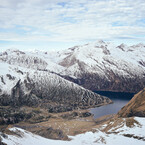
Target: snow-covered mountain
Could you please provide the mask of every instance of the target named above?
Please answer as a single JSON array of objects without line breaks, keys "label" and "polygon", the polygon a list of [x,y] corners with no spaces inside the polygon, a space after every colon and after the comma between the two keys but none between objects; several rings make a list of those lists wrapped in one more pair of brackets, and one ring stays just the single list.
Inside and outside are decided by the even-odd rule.
[{"label": "snow-covered mountain", "polygon": [[37,70],[41,70],[45,71],[46,70],[52,71],[54,72],[55,71],[59,73],[61,73],[62,70],[63,72],[64,67],[61,66],[56,64],[49,60],[49,58],[47,52],[38,51],[30,52],[32,51],[24,52],[17,49],[9,49],[1,53],[0,54],[0,60],[1,62],[5,62],[12,65],[19,66],[26,68],[29,68]]},{"label": "snow-covered mountain", "polygon": [[62,70],[61,74],[65,78],[69,80],[73,81],[86,88],[95,91],[99,90],[98,91],[102,90],[107,91],[117,91],[122,92],[120,91],[129,92],[137,92],[145,87],[145,45],[143,44],[139,44],[131,46],[128,46],[124,44],[117,46],[101,40],[96,42],[80,46],[76,46],[53,54],[51,54],[50,60],[59,65],[64,67],[65,69]]},{"label": "snow-covered mountain", "polygon": [[31,106],[39,106],[47,109],[51,112],[60,112],[72,110],[78,108],[76,107],[82,108],[86,108],[95,106],[99,105],[103,105],[111,102],[111,100],[105,97],[96,94],[88,90],[83,88],[78,85],[68,81],[61,77],[48,71],[47,67],[49,62],[44,59],[35,55],[27,53],[27,54],[18,50],[9,51],[11,50],[1,53],[0,60],[0,105],[5,105],[5,106],[9,105],[20,106],[24,105]]},{"label": "snow-covered mountain", "polygon": [[[98,42],[91,43],[84,45],[80,46],[76,46],[63,51],[55,52],[44,52],[38,51],[30,52],[25,52],[18,50],[8,50],[0,53],[0,65],[1,69],[0,74],[1,75],[0,80],[0,92],[2,97],[0,98],[4,105],[8,103],[7,99],[9,95],[15,92],[17,92],[17,88],[21,87],[23,91],[21,92],[22,96],[27,94],[27,96],[33,103],[32,99],[37,100],[37,104],[39,104],[40,98],[47,97],[64,103],[62,96],[65,98],[73,98],[73,102],[80,101],[79,104],[82,104],[79,99],[83,100],[83,102],[88,102],[94,106],[93,102],[87,99],[97,95],[88,90],[99,91],[103,90],[106,91],[133,92],[137,92],[145,87],[145,44],[140,44],[129,46],[123,44],[116,46],[110,43],[102,41],[96,41]],[[103,102],[102,98],[101,101],[95,103],[97,104]],[[69,82],[71,81],[76,83],[79,85]],[[29,96],[33,93],[32,98]],[[8,95],[3,95],[5,94],[10,94]]]},{"label": "snow-covered mountain", "polygon": [[[80,108],[88,108],[111,103],[111,100],[105,97],[96,94],[76,84],[77,83],[83,86],[92,90],[107,90],[118,91],[135,92],[145,86],[145,46],[142,44],[135,45],[130,47],[123,44],[119,46],[115,46],[110,43],[106,43],[102,41],[97,41],[99,42],[92,43],[82,46],[78,46],[58,52],[23,52],[19,50],[10,50],[0,53],[0,110],[0,121],[1,125],[12,124],[19,123],[17,122],[27,120],[28,114],[33,109],[38,116],[33,116],[35,113],[31,113],[29,117],[29,122],[32,115],[34,120],[42,113],[37,109],[41,108],[44,113],[48,112],[48,114],[68,111]],[[98,125],[94,123],[93,131],[88,132],[74,136],[69,136],[70,141],[64,141],[52,140],[41,137],[19,128],[5,128],[0,131],[0,145],[3,142],[9,145],[18,144],[33,144],[37,145],[42,144],[68,144],[80,144],[105,144],[109,145],[116,144],[127,144],[129,145],[144,144],[145,138],[144,129],[145,131],[144,106],[144,90],[137,95],[124,107],[121,110],[114,118],[109,119],[103,124]],[[142,117],[129,117],[137,115]],[[49,117],[45,116],[44,121],[47,117],[47,122]],[[127,117],[131,118],[120,118],[123,117]],[[70,82],[72,81],[76,82],[76,83]]]},{"label": "snow-covered mountain", "polygon": [[102,91],[100,90],[108,91],[112,91],[137,92],[145,87],[145,45],[140,43],[136,45],[130,46],[123,44],[116,46],[108,42],[105,42],[100,40],[93,43],[89,43],[81,46],[77,46],[64,50],[57,52],[44,52],[40,51],[28,52],[23,52],[19,50],[8,50],[0,54],[0,61],[5,62],[9,64],[23,67],[41,71],[48,71],[56,74],[66,79],[74,82],[90,90],[97,91]]}]

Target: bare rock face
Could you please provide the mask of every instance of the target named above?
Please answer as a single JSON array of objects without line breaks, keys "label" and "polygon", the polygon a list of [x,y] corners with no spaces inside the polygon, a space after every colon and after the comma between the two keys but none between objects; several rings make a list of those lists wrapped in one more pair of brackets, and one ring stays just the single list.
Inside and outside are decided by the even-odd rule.
[{"label": "bare rock face", "polygon": [[0,105],[3,106],[9,106],[7,105],[16,106],[21,106],[25,105],[30,106],[36,106],[40,103],[40,99],[33,94],[32,93],[30,89],[27,93],[25,92],[24,91],[22,85],[23,84],[20,79],[13,88],[12,86],[11,93],[12,94],[4,94],[4,92],[1,96],[0,94]]},{"label": "bare rock face", "polygon": [[[123,92],[128,92],[132,93],[137,92],[142,88],[145,86],[145,79],[143,78],[125,78],[124,76],[120,76],[110,71],[111,72],[106,72],[106,76],[104,78],[99,76],[99,75],[94,73],[94,74],[85,73],[80,76],[82,77],[76,80],[70,79],[67,80],[72,80],[72,81],[82,86],[87,89],[94,91],[106,91]],[[67,78],[66,76],[65,78]]]},{"label": "bare rock face", "polygon": [[145,117],[145,88],[138,93],[131,99],[129,103],[120,110],[117,115],[120,117],[133,117],[131,116]]}]

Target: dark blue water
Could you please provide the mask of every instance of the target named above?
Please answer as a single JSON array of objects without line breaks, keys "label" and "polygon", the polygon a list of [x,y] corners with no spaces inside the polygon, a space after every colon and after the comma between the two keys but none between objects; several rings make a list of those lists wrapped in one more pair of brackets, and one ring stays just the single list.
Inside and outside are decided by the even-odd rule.
[{"label": "dark blue water", "polygon": [[95,93],[97,93],[101,95],[105,96],[111,99],[114,103],[112,104],[110,104],[103,106],[90,109],[90,112],[95,115],[94,116],[95,119],[105,115],[114,114],[115,114],[124,106],[130,101],[134,94],[133,93],[129,93],[115,92],[108,92],[98,91]]}]

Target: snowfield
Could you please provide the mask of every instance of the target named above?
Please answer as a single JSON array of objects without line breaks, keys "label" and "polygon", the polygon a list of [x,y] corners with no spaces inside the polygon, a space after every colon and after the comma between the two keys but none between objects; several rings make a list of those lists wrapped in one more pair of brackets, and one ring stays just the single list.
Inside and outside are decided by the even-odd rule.
[{"label": "snowfield", "polygon": [[[97,145],[101,144],[100,145],[104,144],[109,145],[144,145],[145,143],[145,118],[135,117],[135,120],[140,124],[133,127],[128,127],[124,124],[125,125],[117,130],[116,128],[116,131],[120,132],[117,134],[111,132],[108,134],[107,134],[103,132],[98,129],[96,129],[96,132],[88,132],[74,136],[69,136],[70,139],[71,137],[71,141],[67,141],[53,140],[47,139],[31,133],[22,129],[18,128],[10,128],[11,131],[13,131],[19,135],[20,136],[12,135],[7,135],[7,137],[2,137],[2,141],[7,144],[10,145]],[[134,138],[132,137],[127,137],[123,135],[126,134],[130,134],[132,135],[141,137],[141,139]],[[106,126],[107,125],[103,125],[102,127]],[[118,128],[120,126],[119,124]]]},{"label": "snowfield", "polygon": [[128,46],[124,44],[117,46],[111,43],[100,40],[101,41],[98,41],[79,46],[77,46],[56,52],[55,51],[51,52],[35,51],[31,52],[27,51],[28,52],[23,52],[19,50],[13,50],[9,49],[4,52],[0,54],[0,62],[6,62],[10,64],[27,68],[31,68],[37,70],[47,70],[51,72],[54,72],[61,75],[65,75],[69,76],[73,78],[77,78],[83,73],[94,73],[98,74],[103,77],[106,77],[106,70],[110,70],[117,74],[128,78],[137,77],[135,76],[142,77],[143,74],[144,76],[145,70],[145,45],[140,43],[140,44],[135,45],[131,46]]},{"label": "snowfield", "polygon": [[[145,72],[145,64],[144,60],[145,56],[145,45],[140,43],[136,45],[130,46],[123,44],[116,46],[114,44],[100,40],[92,43],[84,44],[86,45],[77,46],[61,51],[55,53],[51,53],[51,55],[48,54],[49,60],[57,64],[61,65],[66,69],[63,69],[61,73],[64,75],[79,77],[82,73],[86,72],[91,73],[96,73],[102,76],[103,77],[105,77],[106,73],[104,72],[107,70],[111,70],[115,73],[127,77],[132,77],[136,75],[138,76],[142,76]],[[80,69],[80,65],[82,65],[81,67]]]}]

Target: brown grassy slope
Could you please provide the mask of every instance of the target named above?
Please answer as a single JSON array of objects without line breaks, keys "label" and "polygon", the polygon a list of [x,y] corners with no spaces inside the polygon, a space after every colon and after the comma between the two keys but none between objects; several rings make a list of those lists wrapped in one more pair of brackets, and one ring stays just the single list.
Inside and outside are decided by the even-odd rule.
[{"label": "brown grassy slope", "polygon": [[119,116],[117,117],[129,117],[134,116],[145,117],[145,87],[144,89],[140,91],[140,92],[135,95],[134,96],[129,102],[129,103],[120,110],[117,115]]}]

